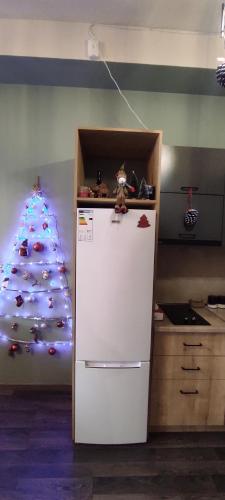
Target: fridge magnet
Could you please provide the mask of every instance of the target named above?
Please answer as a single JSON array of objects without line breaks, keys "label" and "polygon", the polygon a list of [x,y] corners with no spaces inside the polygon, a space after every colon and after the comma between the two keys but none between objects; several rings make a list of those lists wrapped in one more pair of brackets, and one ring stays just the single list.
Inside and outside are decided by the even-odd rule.
[{"label": "fridge magnet", "polygon": [[138,222],[138,223],[137,227],[142,228],[146,228],[151,226],[151,225],[148,220],[147,216],[144,213],[140,218]]},{"label": "fridge magnet", "polygon": [[188,190],[187,201],[187,208],[184,214],[184,225],[187,230],[192,230],[196,224],[199,218],[199,212],[197,209],[193,209],[192,206],[192,189],[191,186]]},{"label": "fridge magnet", "polygon": [[115,211],[117,213],[127,214],[128,209],[126,205],[126,198],[128,195],[128,191],[130,191],[134,192],[134,187],[130,186],[127,182],[127,176],[124,167],[124,163],[120,168],[116,175],[117,181],[117,186],[113,193],[116,194],[116,198]]}]

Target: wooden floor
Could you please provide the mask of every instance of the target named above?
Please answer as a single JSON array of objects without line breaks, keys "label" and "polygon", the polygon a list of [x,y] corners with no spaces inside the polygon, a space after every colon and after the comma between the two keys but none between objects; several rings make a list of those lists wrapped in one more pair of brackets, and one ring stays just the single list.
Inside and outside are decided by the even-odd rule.
[{"label": "wooden floor", "polygon": [[159,500],[194,500],[225,499],[225,433],[156,434],[151,436],[148,444],[143,445],[109,446],[73,445],[71,438],[71,398],[69,393],[31,390],[6,390],[0,389],[0,500],[85,500],[89,499],[100,500]]}]

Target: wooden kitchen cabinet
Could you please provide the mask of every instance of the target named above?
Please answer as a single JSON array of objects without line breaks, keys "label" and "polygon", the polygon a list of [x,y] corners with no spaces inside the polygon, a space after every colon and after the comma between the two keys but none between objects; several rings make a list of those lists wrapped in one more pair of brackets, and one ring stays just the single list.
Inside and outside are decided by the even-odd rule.
[{"label": "wooden kitchen cabinet", "polygon": [[192,429],[205,430],[214,427],[224,430],[225,420],[225,333],[166,333],[156,332],[155,336],[153,354],[152,374],[150,408],[150,429],[155,430],[188,430]]}]

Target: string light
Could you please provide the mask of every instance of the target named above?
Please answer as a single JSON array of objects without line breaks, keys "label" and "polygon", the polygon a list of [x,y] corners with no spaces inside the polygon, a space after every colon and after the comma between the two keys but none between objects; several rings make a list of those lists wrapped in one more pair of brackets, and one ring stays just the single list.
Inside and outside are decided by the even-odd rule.
[{"label": "string light", "polygon": [[[4,274],[9,283],[12,278],[12,267],[23,268],[28,265],[35,274],[37,266],[51,267],[58,266],[57,271],[61,273],[60,266],[65,267],[59,234],[57,220],[54,214],[49,212],[48,205],[44,197],[40,191],[35,191],[26,203],[26,212],[22,214],[21,221],[21,226],[16,236],[16,240],[11,247],[14,254],[13,262],[0,265],[0,272]],[[60,321],[65,323],[66,329],[69,336],[70,340],[63,340],[47,341],[38,338],[35,333],[35,339],[30,340],[16,339],[0,332],[0,341],[5,342],[13,342],[18,345],[25,345],[26,352],[30,352],[29,348],[30,344],[40,347],[44,346],[49,347],[48,353],[52,355],[56,353],[54,346],[71,346],[72,328],[72,316],[68,315],[65,317],[60,316]],[[65,285],[61,284],[58,287],[55,279],[50,281],[51,288],[34,290],[34,289],[29,290],[21,288],[8,288],[7,286],[7,292],[17,293],[26,295],[26,301],[21,304],[23,309],[25,305],[28,301],[32,304],[36,297],[39,298],[41,293],[56,294],[62,291],[65,304],[64,308],[69,310],[69,302],[71,307],[71,300],[67,276],[58,276],[59,283],[64,279]],[[33,326],[37,331],[41,328],[44,329],[48,326],[45,322],[52,324],[55,320],[59,322],[59,317],[39,316],[31,315],[24,313],[18,312],[14,314],[0,314],[0,318],[7,319],[20,318],[37,322]],[[45,243],[38,246],[37,252],[47,251],[55,254],[53,259],[28,260],[30,256],[30,246],[28,246],[28,241],[32,241],[32,248],[39,239],[44,239]],[[34,281],[31,286],[41,287],[41,284],[32,274],[24,279]],[[54,297],[48,298],[46,307],[54,307]],[[1,287],[0,292],[3,298],[10,300],[10,294],[6,295],[2,292],[6,291],[5,287]],[[25,258],[25,261],[14,262],[16,251],[20,257]],[[17,353],[16,345],[10,346],[10,353]],[[40,232],[36,230],[37,224],[42,223],[42,228]],[[35,209],[41,210],[40,214],[35,213]],[[14,271],[13,276],[18,275]],[[30,301],[31,297],[35,298]]]}]

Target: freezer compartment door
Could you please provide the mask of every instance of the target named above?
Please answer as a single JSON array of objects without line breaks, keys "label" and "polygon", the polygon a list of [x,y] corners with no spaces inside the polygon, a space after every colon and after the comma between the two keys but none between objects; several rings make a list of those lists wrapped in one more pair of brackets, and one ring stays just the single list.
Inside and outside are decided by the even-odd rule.
[{"label": "freezer compartment door", "polygon": [[137,359],[149,362],[150,352],[153,278],[155,234],[155,210],[129,210],[126,215],[118,216],[113,209],[78,209],[76,270],[76,360],[96,360],[101,361],[108,360],[127,361]]},{"label": "freezer compartment door", "polygon": [[128,364],[121,363],[119,368],[117,362],[97,364],[91,361],[91,365],[84,362],[76,362],[75,391],[75,441],[78,443],[101,444],[114,444],[137,443],[147,442],[148,401],[149,379],[149,362],[126,363]]}]

